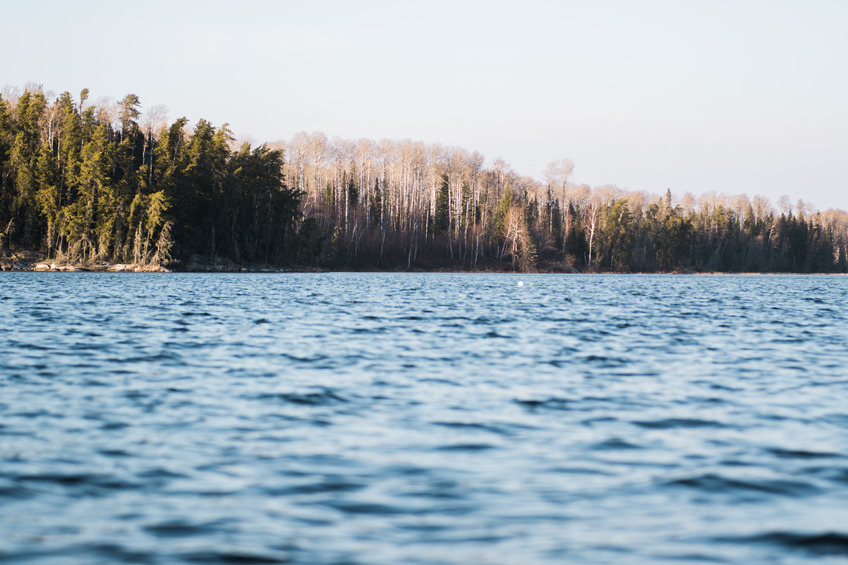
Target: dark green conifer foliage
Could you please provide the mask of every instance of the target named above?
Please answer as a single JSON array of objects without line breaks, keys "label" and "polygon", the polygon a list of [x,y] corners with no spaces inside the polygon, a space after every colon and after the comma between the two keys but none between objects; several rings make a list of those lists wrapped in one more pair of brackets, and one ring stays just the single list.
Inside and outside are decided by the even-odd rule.
[{"label": "dark green conifer foliage", "polygon": [[634,238],[634,222],[627,201],[619,198],[613,205],[607,207],[603,225],[598,240],[598,263],[607,269],[614,271],[625,271],[629,269]]},{"label": "dark green conifer foliage", "polygon": [[499,202],[498,207],[493,219],[492,229],[494,238],[497,240],[502,242],[506,236],[507,225],[506,224],[507,218],[509,211],[512,206],[512,193],[508,184],[504,189],[503,193]]},{"label": "dark green conifer foliage", "polygon": [[441,178],[441,182],[436,201],[435,215],[433,225],[433,230],[435,234],[440,234],[446,232],[450,226],[449,188],[449,177],[444,173]]},{"label": "dark green conifer foliage", "polygon": [[78,105],[66,91],[50,107],[41,92],[23,92],[14,108],[0,99],[0,244],[40,249],[46,255],[84,263],[107,260],[151,264],[165,264],[199,254],[212,258],[222,256],[237,261],[286,263],[296,257],[292,237],[298,217],[300,194],[285,185],[282,153],[263,146],[253,149],[246,145],[235,152],[230,150],[231,134],[226,126],[216,129],[201,119],[190,136],[185,134],[186,118],[181,118],[160,132],[142,131],[138,125],[141,103],[137,96],[129,94],[118,105],[119,129],[114,131],[107,114],[84,106],[89,93],[83,89]]},{"label": "dark green conifer foliage", "polygon": [[347,196],[350,203],[357,203],[359,195],[359,191],[354,181],[354,175],[351,175],[348,180],[347,187]]},{"label": "dark green conifer foliage", "polygon": [[369,209],[369,223],[372,228],[380,225],[382,220],[382,193],[379,185],[379,181],[375,178],[375,186],[370,198]]},{"label": "dark green conifer foliage", "polygon": [[26,92],[20,97],[16,110],[17,125],[9,159],[15,186],[10,219],[5,231],[8,239],[20,241],[24,246],[34,246],[38,244],[42,223],[38,210],[36,195],[38,188],[35,176],[36,163],[40,152],[40,124],[46,110],[46,101],[42,92],[31,93]]},{"label": "dark green conifer foliage", "polygon": [[47,258],[53,258],[63,232],[60,213],[63,204],[60,192],[61,177],[56,162],[48,145],[42,145],[40,150],[35,173],[38,189],[36,196],[38,207],[47,224],[46,240]]}]

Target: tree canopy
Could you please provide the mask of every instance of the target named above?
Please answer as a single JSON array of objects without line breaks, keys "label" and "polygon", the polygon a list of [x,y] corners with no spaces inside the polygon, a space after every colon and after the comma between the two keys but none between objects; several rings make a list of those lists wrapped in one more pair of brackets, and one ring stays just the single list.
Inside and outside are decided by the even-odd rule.
[{"label": "tree canopy", "polygon": [[247,143],[236,148],[228,126],[216,127],[202,119],[189,131],[186,118],[142,128],[138,122],[141,114],[139,98],[132,93],[112,107],[86,107],[87,89],[77,103],[67,91],[50,104],[42,91],[25,91],[15,102],[0,99],[0,223],[4,245],[38,249],[47,257],[82,263],[109,261],[165,265],[198,255],[211,259],[222,256],[236,262],[286,263],[292,260],[300,195],[285,184],[283,151],[262,145],[252,149]]}]

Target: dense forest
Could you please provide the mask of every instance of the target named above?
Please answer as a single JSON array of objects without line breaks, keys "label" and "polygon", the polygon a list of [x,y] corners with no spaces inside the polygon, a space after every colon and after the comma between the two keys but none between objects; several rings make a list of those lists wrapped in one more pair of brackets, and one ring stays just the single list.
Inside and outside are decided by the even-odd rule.
[{"label": "dense forest", "polygon": [[110,261],[147,265],[176,265],[197,254],[214,259],[217,255],[242,263],[288,263],[295,259],[300,198],[298,192],[286,187],[283,175],[283,152],[262,146],[253,149],[245,143],[235,148],[227,126],[216,128],[202,119],[189,131],[185,117],[167,126],[150,119],[140,123],[140,100],[131,94],[119,102],[86,106],[88,92],[83,90],[77,102],[66,92],[50,103],[42,91],[26,91],[16,99],[0,101],[0,249],[37,249],[45,258],[85,264]]},{"label": "dense forest", "polygon": [[485,157],[475,152],[412,141],[329,139],[322,133],[298,133],[291,141],[257,146],[236,142],[226,124],[217,128],[203,119],[190,128],[185,117],[168,124],[160,107],[142,113],[140,99],[132,94],[115,103],[104,98],[91,104],[86,89],[76,98],[67,92],[55,97],[31,86],[21,91],[8,87],[0,100],[0,259],[28,249],[45,259],[91,266],[108,262],[185,268],[191,265],[286,266],[344,269],[537,270],[639,272],[702,271],[747,272],[848,272],[848,214],[842,211],[815,212],[801,201],[792,207],[784,196],[775,208],[766,198],[709,194],[701,197],[645,194],[609,186],[591,187],[570,182],[573,166],[569,160],[551,162],[543,181],[519,175],[500,159],[487,166]]}]

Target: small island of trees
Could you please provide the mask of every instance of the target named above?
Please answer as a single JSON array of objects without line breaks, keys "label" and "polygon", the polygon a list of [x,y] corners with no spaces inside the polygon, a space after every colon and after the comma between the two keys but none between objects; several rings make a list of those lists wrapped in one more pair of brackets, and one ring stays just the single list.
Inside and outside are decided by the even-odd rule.
[{"label": "small island of trees", "polygon": [[145,268],[224,264],[237,268],[263,266],[336,269],[401,270],[499,270],[581,272],[761,272],[824,273],[848,271],[848,214],[840,210],[816,212],[800,201],[794,207],[783,197],[777,210],[766,198],[714,195],[674,197],[670,191],[657,195],[622,190],[612,186],[591,187],[570,182],[573,165],[567,159],[550,163],[544,182],[519,175],[500,159],[487,166],[485,156],[462,149],[410,141],[329,139],[322,133],[298,133],[287,143],[261,144],[236,143],[229,128],[200,120],[191,128],[186,117],[167,124],[157,107],[142,115],[140,99],[132,93],[116,103],[105,100],[89,103],[89,91],[52,97],[36,86],[20,91],[8,88],[0,100],[0,259],[6,267],[26,251],[45,260],[89,266],[107,263],[126,263]]}]

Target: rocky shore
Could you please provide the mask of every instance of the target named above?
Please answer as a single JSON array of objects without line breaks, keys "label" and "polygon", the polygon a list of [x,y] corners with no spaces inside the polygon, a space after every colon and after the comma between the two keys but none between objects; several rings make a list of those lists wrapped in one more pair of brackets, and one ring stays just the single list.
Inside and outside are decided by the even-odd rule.
[{"label": "rocky shore", "polygon": [[161,266],[149,265],[122,264],[110,263],[99,263],[87,265],[82,265],[53,262],[39,262],[35,263],[20,261],[16,262],[12,261],[5,261],[0,264],[0,271],[35,271],[44,272],[48,271],[53,272],[172,272],[171,270]]},{"label": "rocky shore", "polygon": [[79,272],[91,271],[98,272],[172,272],[169,269],[159,266],[106,263],[101,263],[88,266],[84,266],[71,264],[65,264],[41,262],[34,265],[29,269],[25,270],[40,271]]},{"label": "rocky shore", "polygon": [[167,267],[159,265],[142,264],[113,263],[104,261],[80,263],[57,260],[45,260],[34,253],[26,251],[12,252],[0,253],[0,271],[74,272],[112,272],[116,273],[149,272],[169,273],[174,271],[185,272],[235,273],[240,272],[266,273],[289,272],[295,270],[313,270],[311,269],[295,269],[275,267],[264,265],[241,265],[225,259],[210,259],[199,256],[193,256],[184,263]]}]

